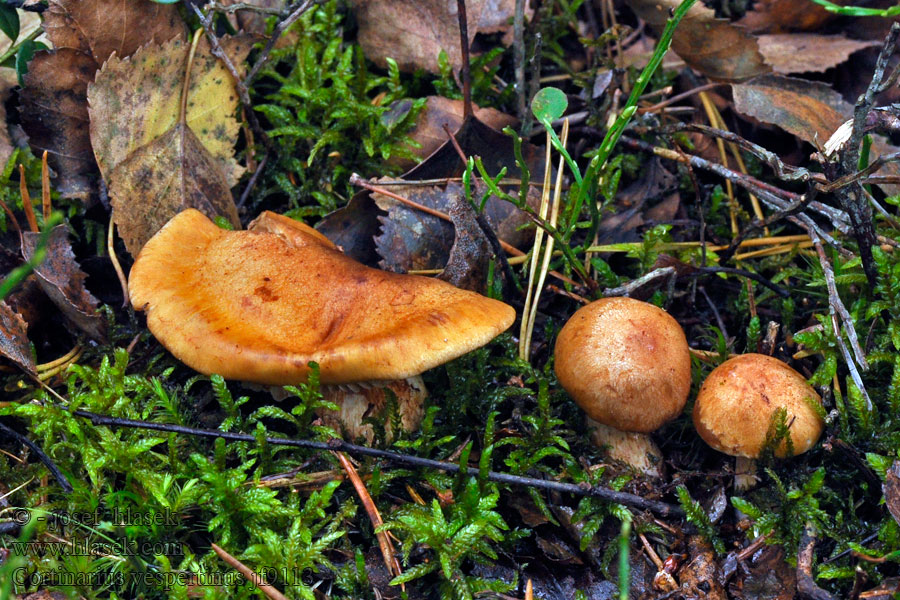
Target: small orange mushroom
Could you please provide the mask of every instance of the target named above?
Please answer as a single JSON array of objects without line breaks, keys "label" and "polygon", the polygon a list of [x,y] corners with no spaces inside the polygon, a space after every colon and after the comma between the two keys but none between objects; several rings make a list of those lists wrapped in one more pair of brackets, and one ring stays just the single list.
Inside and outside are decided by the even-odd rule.
[{"label": "small orange mushroom", "polygon": [[661,476],[661,453],[648,434],[679,415],[685,406],[691,383],[691,360],[686,338],[678,322],[666,312],[651,304],[624,296],[597,300],[579,309],[559,332],[555,348],[555,370],[560,383],[587,415],[594,445],[607,447],[609,457],[622,461],[651,476]]},{"label": "small orange mushroom", "polygon": [[365,266],[345,256],[329,240],[310,227],[275,213],[265,212],[244,231],[224,231],[197,210],[189,209],[174,217],[143,247],[131,271],[128,288],[134,308],[146,311],[149,330],[175,356],[199,372],[268,385],[296,384],[307,379],[312,361],[318,363],[321,384],[344,384],[391,381],[411,377],[484,345],[512,324],[516,312],[508,305],[434,279],[386,272]]}]

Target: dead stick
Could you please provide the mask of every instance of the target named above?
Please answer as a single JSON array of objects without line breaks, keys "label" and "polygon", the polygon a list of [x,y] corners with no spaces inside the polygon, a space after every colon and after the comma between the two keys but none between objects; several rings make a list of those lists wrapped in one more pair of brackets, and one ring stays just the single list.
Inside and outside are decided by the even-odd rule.
[{"label": "dead stick", "polygon": [[379,512],[355,468],[343,452],[335,452],[334,454],[347,474],[373,526],[380,550],[387,570],[395,577],[401,575],[402,571],[399,562],[395,556],[393,544],[385,531],[378,530],[384,524]]},{"label": "dead stick", "polygon": [[[684,517],[684,511],[678,506],[603,487],[558,482],[489,471],[486,475],[487,480],[514,486],[519,486],[592,497],[642,510],[647,510],[664,517]],[[349,443],[339,439],[322,442],[309,440],[266,437],[265,442],[271,444],[325,451],[339,451],[375,457],[396,463],[441,470],[454,474],[464,469],[467,476],[480,476],[479,468],[462,467],[458,464],[413,456]],[[210,438],[221,438],[225,440],[256,443],[258,439],[253,435],[187,427],[183,426],[116,418],[81,410],[72,411],[73,415],[89,419],[95,425],[138,428]]]},{"label": "dead stick", "polygon": [[270,584],[266,582],[263,578],[219,546],[212,542],[211,547],[220,558],[230,566],[238,571],[249,581],[254,585],[269,598],[273,600],[288,600],[286,596]]}]

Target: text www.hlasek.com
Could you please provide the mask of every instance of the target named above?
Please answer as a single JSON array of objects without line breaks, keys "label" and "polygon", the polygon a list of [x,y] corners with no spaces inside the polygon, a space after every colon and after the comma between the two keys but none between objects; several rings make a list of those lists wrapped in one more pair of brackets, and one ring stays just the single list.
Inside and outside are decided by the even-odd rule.
[{"label": "text www.hlasek.com", "polygon": [[252,583],[236,571],[197,572],[171,571],[164,572],[150,571],[139,573],[105,572],[39,571],[34,571],[25,567],[14,570],[13,578],[16,585],[32,585],[66,587],[85,586],[89,587],[112,586],[118,587],[135,585],[166,589],[177,587],[230,587],[242,585],[277,584],[287,586],[302,581],[301,574],[293,570],[279,569],[272,567],[260,567],[254,574]]}]

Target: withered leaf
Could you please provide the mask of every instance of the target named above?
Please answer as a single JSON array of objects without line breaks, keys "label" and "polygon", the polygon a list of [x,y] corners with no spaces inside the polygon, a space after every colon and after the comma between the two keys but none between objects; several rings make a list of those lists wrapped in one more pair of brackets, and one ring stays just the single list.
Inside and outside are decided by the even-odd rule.
[{"label": "withered leaf", "polygon": [[885,480],[882,486],[882,489],[885,500],[886,507],[894,520],[900,523],[900,461],[894,461],[890,468],[887,470]]},{"label": "withered leaf", "polygon": [[88,131],[88,113],[86,101],[86,89],[98,67],[93,58],[84,52],[66,48],[54,51],[43,51],[36,53],[24,78],[25,87],[20,93],[20,112],[23,127],[29,137],[29,144],[39,152],[48,151],[50,164],[57,175],[53,186],[65,197],[86,200],[94,188],[96,169]]},{"label": "withered leaf", "polygon": [[[372,194],[375,204],[388,215],[378,218],[382,225],[382,232],[374,238],[376,249],[381,259],[378,265],[387,270],[397,272],[442,268],[447,262],[454,239],[453,226],[440,218],[416,209],[410,208],[389,197],[379,194]],[[457,184],[449,184],[446,189],[436,186],[402,186],[401,195],[422,205],[445,212],[448,202],[446,194],[459,193],[461,187]]]},{"label": "withered leaf", "polygon": [[754,560],[747,572],[738,578],[729,588],[733,595],[744,600],[792,600],[796,593],[796,570],[786,563],[784,547],[776,545],[765,547]]},{"label": "withered leaf", "polygon": [[[88,89],[90,120],[90,136],[101,172],[108,181],[114,168],[138,149],[148,144],[174,127],[179,117],[181,94],[190,45],[179,37],[161,46],[145,46],[129,58],[121,59],[116,56],[109,59]],[[238,97],[232,76],[218,58],[212,55],[208,41],[204,38],[199,44],[192,65],[186,112],[187,123],[215,160],[220,163],[230,186],[236,182],[243,170],[234,159],[234,147],[240,127],[234,116],[238,103]],[[236,65],[241,65],[252,47],[252,39],[244,35],[221,39],[222,47]]]},{"label": "withered leaf", "polygon": [[[408,135],[411,139],[420,144],[420,148],[411,148],[414,154],[421,158],[427,157],[448,141],[448,136],[443,127],[446,124],[451,132],[457,131],[463,123],[463,115],[464,105],[462,100],[454,100],[439,96],[429,96],[426,101],[425,108],[420,112],[415,125]],[[492,108],[482,108],[473,105],[476,118],[493,129],[500,130],[507,126],[512,126],[517,122],[516,118]],[[412,161],[400,160],[394,162],[408,168],[416,164]]]},{"label": "withered leaf", "polygon": [[814,31],[835,16],[822,7],[811,2],[798,2],[794,0],[758,0],[738,23],[754,33],[796,31]]},{"label": "withered leaf", "polygon": [[22,125],[34,149],[49,152],[50,165],[56,173],[55,187],[63,196],[87,200],[93,191],[96,171],[87,124],[86,87],[113,51],[123,56],[152,41],[162,42],[184,33],[185,29],[175,6],[136,0],[51,0],[44,17],[44,28],[55,50],[37,52],[30,64],[21,98]]},{"label": "withered leaf", "polygon": [[8,359],[27,372],[35,374],[36,370],[27,333],[27,326],[23,318],[8,305],[4,301],[0,301],[0,355]]},{"label": "withered leaf", "polygon": [[747,82],[732,85],[736,110],[766,123],[774,124],[808,142],[823,144],[832,134],[851,114],[852,108],[838,93],[825,84],[796,78],[791,78],[773,74],[759,77]]},{"label": "withered leaf", "polygon": [[379,228],[379,217],[386,214],[377,207],[367,191],[362,191],[352,196],[346,206],[328,214],[316,224],[315,228],[323,234],[346,254],[355,260],[369,266],[376,266],[378,259],[374,238]]},{"label": "withered leaf", "polygon": [[874,41],[853,40],[841,35],[824,35],[809,33],[795,33],[791,34],[775,34],[758,36],[760,51],[775,72],[785,74],[811,72],[823,72],[846,61],[853,52],[879,44]]},{"label": "withered leaf", "polygon": [[[97,313],[98,301],[85,287],[86,276],[76,261],[68,237],[68,231],[65,225],[59,225],[51,231],[48,240],[46,258],[36,266],[34,272],[42,289],[72,325],[92,338],[99,341],[106,340],[106,320]],[[31,260],[42,234],[27,231],[23,236],[22,254],[26,260]]]},{"label": "withered leaf", "polygon": [[93,57],[99,68],[114,52],[120,57],[131,55],[140,47],[151,41],[164,42],[174,37],[184,35],[185,27],[175,6],[137,0],[50,0],[48,9],[44,14],[44,28],[54,48],[67,48],[79,50]]},{"label": "withered leaf", "polygon": [[129,252],[135,257],[143,246],[167,221],[186,208],[197,208],[209,217],[224,216],[236,227],[241,226],[228,183],[220,165],[188,126],[179,123],[161,136],[134,152],[116,167],[110,177],[110,193],[114,220]]},{"label": "withered leaf", "polygon": [[454,229],[454,242],[449,253],[449,257],[442,274],[437,277],[457,287],[484,294],[487,289],[489,267],[494,254],[490,243],[477,221],[474,210],[462,193],[450,197],[448,213],[452,221]]},{"label": "withered leaf", "polygon": [[[824,144],[841,124],[852,116],[853,107],[836,92],[824,84],[807,80],[770,74],[739,84],[732,84],[735,106],[738,112],[777,126],[812,144]],[[872,148],[872,159],[880,155],[897,151],[896,147],[889,145],[881,138],[876,136]],[[881,174],[900,175],[900,166],[895,162],[891,162],[878,169]],[[899,193],[898,186],[891,184],[881,184],[881,188],[889,194]]]},{"label": "withered leaf", "polygon": [[[438,56],[442,48],[446,53],[450,63],[457,71],[461,66],[460,36],[455,2],[422,2],[418,0],[361,0],[352,4],[359,27],[358,40],[368,58],[383,68],[387,65],[386,58],[394,59],[401,70],[411,72],[421,68],[433,73],[439,73]],[[469,44],[480,33],[512,32],[511,22],[515,7],[515,0],[469,0],[466,5]]]},{"label": "withered leaf", "polygon": [[[688,65],[712,79],[731,82],[742,81],[772,70],[760,54],[756,39],[745,30],[723,19],[717,19],[713,10],[697,3],[687,13],[673,35],[672,48]],[[681,2],[677,0],[627,0],[627,3],[638,16],[646,21],[657,31],[662,31],[671,13]]]}]

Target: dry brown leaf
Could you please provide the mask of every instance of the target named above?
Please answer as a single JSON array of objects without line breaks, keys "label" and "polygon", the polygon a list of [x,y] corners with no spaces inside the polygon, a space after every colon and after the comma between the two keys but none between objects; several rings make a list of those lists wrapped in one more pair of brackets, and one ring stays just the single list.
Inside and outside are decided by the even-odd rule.
[{"label": "dry brown leaf", "polygon": [[[59,225],[52,230],[48,239],[46,258],[35,269],[34,273],[42,289],[72,325],[97,341],[104,341],[106,336],[106,320],[96,312],[100,302],[85,288],[86,276],[76,261],[68,237],[68,228],[64,225]],[[41,233],[24,232],[22,253],[25,260],[30,260],[35,252]]]},{"label": "dry brown leaf", "polygon": [[[455,2],[451,1],[389,0],[360,0],[352,4],[359,26],[358,40],[368,58],[383,68],[387,65],[386,58],[391,58],[397,62],[401,71],[411,72],[419,68],[435,73],[439,73],[438,56],[442,48],[446,53],[450,63],[457,71],[461,66],[460,36]],[[466,5],[469,45],[478,33],[510,33],[516,0],[469,0]],[[511,40],[505,39],[504,43],[509,44]]]},{"label": "dry brown leaf", "polygon": [[[805,141],[815,145],[823,145],[841,124],[852,116],[853,107],[831,88],[823,83],[771,74],[756,78],[748,82],[732,85],[735,107],[738,112],[779,127]],[[882,154],[896,152],[897,148],[885,143],[883,139],[876,137],[871,152],[872,160]],[[880,168],[879,173],[894,175],[900,174],[900,164],[888,163]],[[881,185],[882,189],[891,194],[897,193],[897,187],[892,185]]]},{"label": "dry brown leaf", "polygon": [[[88,89],[91,139],[98,164],[105,179],[109,180],[114,169],[134,152],[172,129],[179,118],[181,92],[190,45],[178,37],[161,46],[145,46],[129,58],[121,59],[116,56],[109,59]],[[234,117],[239,101],[232,76],[218,58],[212,56],[208,41],[204,37],[198,45],[192,66],[186,113],[187,123],[215,160],[220,163],[230,186],[235,184],[243,171],[232,156],[240,125]],[[222,47],[236,65],[242,65],[254,42],[250,37],[235,36],[221,39]]]},{"label": "dry brown leaf", "polygon": [[94,182],[96,172],[87,124],[86,87],[102,64],[114,51],[123,56],[152,41],[162,42],[184,33],[185,29],[175,6],[136,0],[52,0],[44,16],[44,28],[55,50],[38,52],[30,63],[21,98],[22,125],[35,149],[49,152],[50,165],[56,173],[55,187],[63,196],[86,200],[95,189]]},{"label": "dry brown leaf", "polygon": [[773,124],[812,144],[823,144],[831,135],[850,115],[852,108],[838,93],[825,84],[796,78],[791,78],[773,74],[760,77],[744,83],[732,85],[736,110],[766,123]]},{"label": "dry brown leaf", "polygon": [[[752,11],[748,11],[738,23],[754,33],[796,31],[811,31],[817,29],[835,16],[812,2],[799,2],[795,0],[758,0],[754,5]],[[839,0],[837,4],[844,4]]]},{"label": "dry brown leaf", "polygon": [[790,34],[779,34],[761,35],[758,39],[760,51],[775,72],[785,74],[811,72],[823,72],[846,61],[852,53],[865,48],[880,45],[874,41],[851,40],[841,35],[824,35],[809,33],[794,33]]},{"label": "dry brown leaf", "polygon": [[174,37],[184,35],[185,27],[175,6],[139,0],[51,0],[48,9],[44,14],[44,28],[54,48],[69,48],[81,51],[93,57],[99,67],[115,52],[119,57],[131,55],[140,47],[151,41],[164,42]]},{"label": "dry brown leaf", "polygon": [[35,374],[36,370],[27,333],[27,326],[23,318],[8,305],[4,301],[0,301],[0,355],[10,360],[28,373]]},{"label": "dry brown leaf", "polygon": [[[742,81],[771,71],[759,50],[756,39],[745,30],[723,19],[717,19],[711,9],[697,3],[690,9],[677,28],[673,36],[672,49],[690,66],[712,79],[731,82]],[[662,31],[672,11],[682,3],[678,0],[628,0],[627,3],[638,16],[646,21],[657,31]]]},{"label": "dry brown leaf", "polygon": [[900,461],[895,461],[887,471],[882,487],[886,507],[891,515],[897,523],[900,523]]},{"label": "dry brown leaf", "polygon": [[65,197],[86,200],[95,188],[96,169],[88,131],[88,114],[86,100],[87,85],[93,78],[97,65],[93,58],[82,52],[69,48],[51,52],[43,51],[36,53],[24,78],[25,87],[20,93],[20,115],[31,146],[40,153],[48,151],[50,165],[57,174],[53,187]]},{"label": "dry brown leaf", "polygon": [[489,269],[494,256],[490,242],[478,223],[474,210],[461,192],[450,198],[448,212],[454,227],[454,240],[447,262],[438,278],[460,288],[485,294],[487,290]]},{"label": "dry brown leaf", "polygon": [[166,133],[135,152],[116,167],[110,178],[110,193],[114,220],[129,252],[135,256],[150,237],[175,215],[188,208],[196,208],[211,218],[222,215],[238,228],[240,224],[229,186],[219,164],[189,127],[178,124]]},{"label": "dry brown leaf", "polygon": [[[429,96],[423,109],[418,116],[415,127],[408,133],[409,137],[419,144],[420,148],[411,148],[415,155],[423,159],[430,155],[449,139],[443,127],[445,123],[453,133],[462,126],[464,105],[463,100],[454,100],[439,96]],[[505,127],[515,125],[518,120],[514,117],[492,108],[483,108],[473,105],[476,118],[485,124],[499,131]],[[416,163],[412,161],[400,159],[394,163],[407,168],[411,167]]]}]

